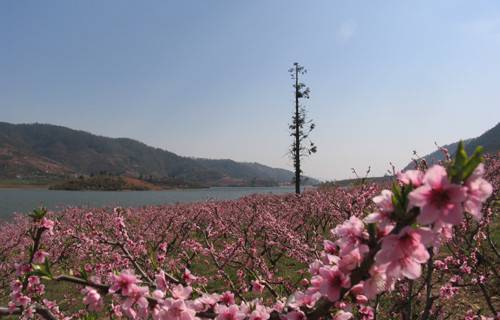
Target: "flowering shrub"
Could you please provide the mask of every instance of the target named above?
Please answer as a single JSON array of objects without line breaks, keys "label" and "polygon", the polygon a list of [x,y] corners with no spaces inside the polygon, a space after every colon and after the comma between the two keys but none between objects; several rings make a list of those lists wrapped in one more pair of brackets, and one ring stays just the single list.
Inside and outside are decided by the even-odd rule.
[{"label": "flowering shrub", "polygon": [[[309,319],[332,318],[337,320],[386,318],[421,319],[437,319],[461,316],[465,319],[483,319],[485,314],[496,318],[498,285],[497,261],[499,257],[489,227],[494,223],[495,203],[491,194],[498,189],[499,162],[496,158],[487,160],[486,172],[479,151],[468,157],[461,145],[454,160],[427,168],[399,173],[390,190],[380,190],[372,184],[350,189],[334,189],[324,192],[309,192],[299,196],[253,196],[239,200],[164,207],[149,207],[134,211],[120,208],[87,210],[70,208],[61,213],[49,213],[45,210],[35,210],[29,219],[22,218],[2,227],[1,266],[2,279],[9,279],[9,304],[0,310],[0,315],[19,315],[24,318],[41,317],[46,319],[95,318],[103,317],[139,319]],[[460,288],[470,288],[481,304],[479,308],[450,308],[450,299],[460,301]],[[50,287],[56,288],[64,283],[71,284],[68,294],[55,301],[48,301]]]}]

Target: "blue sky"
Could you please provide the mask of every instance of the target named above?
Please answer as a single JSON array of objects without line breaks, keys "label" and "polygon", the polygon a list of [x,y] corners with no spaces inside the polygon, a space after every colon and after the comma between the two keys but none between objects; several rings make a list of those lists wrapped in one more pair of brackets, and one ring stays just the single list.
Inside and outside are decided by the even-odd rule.
[{"label": "blue sky", "polygon": [[304,80],[311,88],[311,98],[307,103],[309,113],[318,126],[311,136],[318,146],[318,153],[305,161],[304,173],[323,179],[351,177],[350,167],[363,171],[371,164],[373,175],[384,174],[391,161],[402,168],[416,150],[422,155],[435,149],[434,142],[443,144],[478,135],[496,124],[500,118],[500,1],[445,0],[441,1],[268,1],[202,1],[187,0],[179,1],[33,1],[0,1],[0,120],[15,123],[38,122],[58,124],[113,137],[130,137],[183,155],[253,161],[284,168],[291,166],[286,154],[290,140],[287,129],[293,106],[293,92],[287,70],[295,60],[306,66],[309,71]]}]

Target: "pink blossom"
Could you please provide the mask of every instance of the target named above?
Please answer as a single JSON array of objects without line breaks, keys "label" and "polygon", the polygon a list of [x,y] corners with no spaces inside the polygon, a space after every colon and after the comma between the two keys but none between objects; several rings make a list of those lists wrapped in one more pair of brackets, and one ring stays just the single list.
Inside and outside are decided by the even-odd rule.
[{"label": "pink blossom", "polygon": [[378,229],[385,229],[388,225],[392,224],[391,215],[394,210],[394,206],[392,202],[392,198],[393,194],[390,190],[382,190],[380,195],[373,198],[373,200],[377,206],[379,210],[375,212],[370,214],[364,218],[364,223],[379,223]]},{"label": "pink blossom", "polygon": [[424,244],[431,243],[433,239],[430,231],[425,229],[414,229],[410,227],[406,227],[397,235],[389,235],[383,239],[381,249],[375,256],[376,265],[380,268],[386,268],[388,277],[399,278],[401,275],[410,279],[415,279],[421,276],[421,264],[426,262],[429,258],[429,254]]},{"label": "pink blossom", "polygon": [[410,184],[414,187],[418,187],[423,184],[424,174],[422,171],[418,170],[408,170],[404,172],[398,172],[397,175],[397,180],[406,185]]},{"label": "pink blossom", "polygon": [[284,308],[286,307],[286,303],[282,300],[277,300],[272,307],[272,309],[278,312],[283,312]]},{"label": "pink blossom", "polygon": [[374,318],[374,312],[372,308],[368,306],[363,306],[359,308],[359,312],[362,317],[360,318],[363,320],[373,320]]},{"label": "pink blossom", "polygon": [[439,293],[440,297],[446,300],[450,299],[451,298],[458,292],[459,288],[453,286],[449,283],[448,283],[443,286],[440,289]]},{"label": "pink blossom", "polygon": [[288,313],[287,312],[286,319],[289,320],[307,320],[307,318],[303,311],[298,310],[298,311],[295,310]]},{"label": "pink blossom", "polygon": [[352,216],[351,218],[335,228],[332,232],[334,236],[338,237],[336,244],[341,248],[339,253],[341,256],[347,253],[359,245],[362,239],[365,239],[369,236],[365,230],[363,222],[359,218]]},{"label": "pink blossom", "polygon": [[220,298],[220,302],[221,302],[227,305],[231,305],[235,303],[235,298],[233,293],[229,291],[227,291],[223,293]]},{"label": "pink blossom", "polygon": [[21,276],[25,274],[26,273],[31,271],[31,267],[29,264],[23,263],[15,263],[16,274],[17,276]]},{"label": "pink blossom", "polygon": [[363,282],[363,290],[365,295],[368,299],[372,299],[376,297],[380,293],[392,289],[393,283],[390,278],[388,280],[385,268],[377,267],[379,266],[375,265],[370,269],[370,278],[369,278]]},{"label": "pink blossom", "polygon": [[130,317],[135,318],[137,314],[136,310],[133,309],[134,306],[136,306],[140,314],[147,313],[147,309],[149,304],[146,295],[149,291],[147,287],[139,287],[134,285],[128,292],[127,298],[125,300],[122,304],[122,310],[130,316]]},{"label": "pink blossom", "polygon": [[337,254],[337,249],[335,245],[332,241],[328,240],[324,240],[323,242],[324,250],[326,253],[331,254]]},{"label": "pink blossom", "polygon": [[17,279],[15,280],[13,280],[10,285],[12,291],[15,293],[21,292],[23,285],[21,281]]},{"label": "pink blossom", "polygon": [[316,259],[309,265],[309,272],[313,275],[317,275],[319,273],[319,269],[323,266],[323,264],[320,260]]},{"label": "pink blossom", "polygon": [[157,288],[163,291],[166,291],[168,287],[168,285],[166,279],[165,274],[163,270],[159,270],[161,271],[159,273],[155,275],[155,280]]},{"label": "pink blossom", "polygon": [[333,318],[333,320],[348,320],[353,319],[353,314],[351,312],[347,312],[342,310],[340,310],[336,312]]},{"label": "pink blossom", "polygon": [[335,266],[331,267],[330,266],[327,266],[320,268],[319,273],[318,283],[319,287],[319,291],[322,295],[327,297],[331,301],[337,301],[340,297],[340,292],[342,288],[349,288],[350,284],[350,279]]},{"label": "pink blossom", "polygon": [[197,319],[196,315],[196,311],[192,309],[187,306],[184,300],[178,299],[177,300],[171,299],[167,299],[163,305],[159,309],[155,316],[153,318],[156,320],[192,320]]},{"label": "pink blossom", "polygon": [[268,310],[265,306],[258,304],[254,307],[256,308],[250,313],[249,320],[266,320],[270,318],[270,314]]},{"label": "pink blossom", "polygon": [[135,288],[138,281],[137,277],[131,271],[127,270],[118,275],[119,276],[113,275],[112,278],[113,283],[109,290],[110,293],[115,293],[119,291],[120,291],[121,294],[125,296],[129,295],[131,291]]},{"label": "pink blossom", "polygon": [[215,306],[214,310],[217,315],[216,320],[242,320],[246,317],[245,313],[241,312],[237,305],[232,304],[234,305],[227,306],[219,304]]},{"label": "pink blossom", "polygon": [[316,303],[321,297],[321,293],[320,293],[316,290],[309,290],[305,293],[301,291],[298,291],[294,294],[293,295],[291,300],[288,305],[293,308],[299,308],[303,306],[306,306],[310,308],[314,306]]},{"label": "pink blossom", "polygon": [[45,258],[50,254],[42,250],[38,250],[38,252],[37,250],[33,256],[33,263],[36,264],[42,264],[45,262]]},{"label": "pink blossom", "polygon": [[31,299],[27,296],[19,292],[20,293],[15,293],[11,294],[11,298],[13,302],[16,306],[21,306],[24,308],[25,308],[31,303]]},{"label": "pink blossom", "polygon": [[198,279],[197,277],[192,274],[190,270],[186,268],[183,274],[183,280],[189,285]]},{"label": "pink blossom", "polygon": [[103,305],[103,301],[101,296],[95,289],[90,287],[87,287],[81,291],[85,296],[82,302],[86,305],[87,305],[90,311],[99,311],[102,309]]},{"label": "pink blossom", "polygon": [[256,280],[255,280],[253,281],[252,282],[252,290],[253,292],[261,294],[264,291],[265,287],[260,281]]},{"label": "pink blossom", "polygon": [[464,203],[464,209],[474,217],[478,221],[481,219],[482,215],[481,211],[482,205],[491,195],[493,190],[492,185],[482,178],[484,171],[484,167],[482,163],[475,169],[473,174],[467,180],[465,184],[467,188],[467,197]]},{"label": "pink blossom", "polygon": [[[213,293],[215,294],[204,294],[196,300],[198,301],[204,305],[211,306],[215,305],[215,304],[221,300],[221,295],[217,294]],[[234,304],[234,294],[231,302],[225,304]]]},{"label": "pink blossom", "polygon": [[48,233],[52,235],[53,233],[53,228],[55,224],[54,221],[50,220],[45,217],[44,216],[40,222],[40,226],[44,228],[48,231]]},{"label": "pink blossom", "polygon": [[30,287],[35,286],[40,284],[40,278],[36,276],[32,276],[28,277],[28,284]]},{"label": "pink blossom", "polygon": [[424,176],[424,184],[411,192],[408,197],[409,199],[410,207],[414,206],[419,207],[421,211],[416,220],[422,224],[430,224],[441,219],[444,223],[457,224],[461,222],[463,217],[463,210],[462,203],[466,197],[466,189],[462,186],[450,183],[448,179],[446,169],[440,165],[435,165],[428,170]]},{"label": "pink blossom", "polygon": [[338,265],[339,269],[343,272],[351,271],[360,266],[362,261],[364,257],[369,251],[369,246],[362,244],[340,258]]},{"label": "pink blossom", "polygon": [[376,196],[373,198],[373,202],[376,204],[380,211],[390,213],[390,212],[394,211],[394,206],[392,202],[392,198],[393,194],[390,190],[382,190],[380,195]]},{"label": "pink blossom", "polygon": [[172,296],[176,299],[179,299],[184,300],[188,299],[192,292],[192,287],[189,286],[185,287],[180,284],[178,285],[177,285],[171,289]]},{"label": "pink blossom", "polygon": [[9,301],[8,304],[8,310],[10,314],[11,312],[11,314],[15,311],[17,307],[15,303],[11,301]]}]

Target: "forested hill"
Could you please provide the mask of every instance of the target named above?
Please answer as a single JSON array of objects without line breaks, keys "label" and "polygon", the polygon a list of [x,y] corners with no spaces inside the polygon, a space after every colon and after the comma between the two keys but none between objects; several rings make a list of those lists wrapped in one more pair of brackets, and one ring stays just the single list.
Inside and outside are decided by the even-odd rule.
[{"label": "forested hill", "polygon": [[[65,177],[79,175],[107,174],[140,178],[147,180],[164,182],[171,185],[230,186],[267,186],[290,183],[294,174],[290,171],[271,167],[255,163],[236,162],[231,160],[215,160],[184,157],[168,151],[146,145],[138,141],[126,138],[109,138],[60,126],[45,124],[13,124],[0,122],[0,177],[13,179],[49,177]],[[313,183],[318,181],[309,179]]]},{"label": "forested hill", "polygon": [[[484,149],[484,153],[495,153],[500,151],[500,123],[496,123],[498,124],[478,137],[464,140],[465,148],[468,154],[471,154],[478,146],[482,146]],[[444,156],[441,151],[438,150],[423,157],[428,163],[434,163],[440,160],[443,160]],[[454,155],[457,149],[459,141],[443,146],[448,149],[450,155]],[[409,163],[406,169],[415,167],[413,163]]]}]

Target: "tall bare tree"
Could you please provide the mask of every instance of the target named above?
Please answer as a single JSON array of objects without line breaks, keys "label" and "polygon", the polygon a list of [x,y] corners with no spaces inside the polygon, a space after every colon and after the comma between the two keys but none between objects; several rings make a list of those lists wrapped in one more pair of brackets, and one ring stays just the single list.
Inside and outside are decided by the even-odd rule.
[{"label": "tall bare tree", "polygon": [[315,125],[312,121],[307,119],[305,106],[301,102],[301,100],[309,98],[310,89],[303,83],[299,81],[299,77],[307,73],[307,70],[296,61],[289,70],[291,77],[294,82],[293,86],[295,99],[295,109],[292,118],[292,122],[289,126],[290,134],[293,138],[293,141],[290,147],[290,155],[293,161],[295,172],[294,182],[295,184],[295,192],[300,195],[300,188],[302,172],[301,167],[301,159],[316,152],[317,148],[309,138],[309,135],[315,127]]}]

